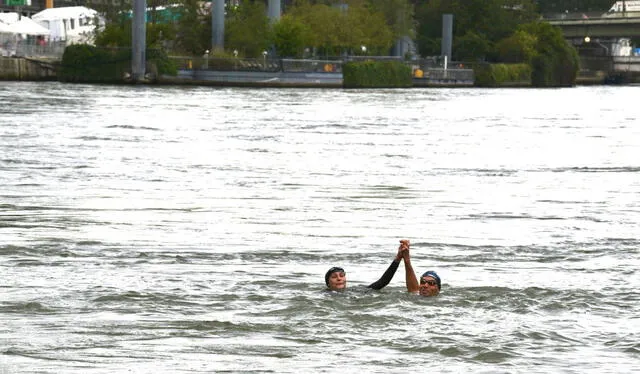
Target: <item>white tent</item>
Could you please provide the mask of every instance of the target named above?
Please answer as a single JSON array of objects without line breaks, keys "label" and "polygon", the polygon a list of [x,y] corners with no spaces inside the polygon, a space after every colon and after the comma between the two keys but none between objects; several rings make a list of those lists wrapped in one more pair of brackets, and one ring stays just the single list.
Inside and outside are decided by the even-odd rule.
[{"label": "white tent", "polygon": [[13,32],[10,26],[5,23],[1,21],[0,22],[0,33],[13,33]]},{"label": "white tent", "polygon": [[31,19],[27,17],[22,17],[20,20],[9,25],[11,32],[15,34],[38,35],[50,35],[50,31],[37,23]]},{"label": "white tent", "polygon": [[10,24],[15,22],[19,20],[20,16],[17,12],[13,12],[1,13],[0,11],[0,22],[4,22],[6,24]]},{"label": "white tent", "polygon": [[0,56],[10,56],[15,55],[16,45],[16,36],[13,32],[12,28],[7,24],[1,21],[0,22]]},{"label": "white tent", "polygon": [[70,43],[81,42],[85,43],[90,42],[95,32],[96,26],[100,27],[104,25],[104,20],[97,11],[83,6],[75,6],[71,7],[48,8],[32,16],[32,19],[49,30],[51,39],[67,40]]}]

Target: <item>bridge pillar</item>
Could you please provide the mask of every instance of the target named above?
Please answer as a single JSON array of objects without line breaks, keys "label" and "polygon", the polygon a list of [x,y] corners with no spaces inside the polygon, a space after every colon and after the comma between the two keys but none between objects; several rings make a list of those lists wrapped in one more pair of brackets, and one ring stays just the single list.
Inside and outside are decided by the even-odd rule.
[{"label": "bridge pillar", "polygon": [[225,31],[224,22],[225,4],[225,0],[212,0],[212,5],[211,9],[212,13],[212,50],[224,50],[224,35]]},{"label": "bridge pillar", "polygon": [[145,49],[146,51],[146,0],[134,0],[132,30],[132,78],[133,82],[139,82],[144,79],[145,74],[146,56]]},{"label": "bridge pillar", "polygon": [[447,61],[451,61],[452,51],[452,43],[453,35],[452,37],[453,23],[453,14],[443,14],[442,19],[443,23],[442,24],[442,34],[441,51],[441,55],[447,57]]},{"label": "bridge pillar", "polygon": [[275,22],[279,20],[281,15],[281,0],[269,0],[268,3],[268,16],[271,22]]}]

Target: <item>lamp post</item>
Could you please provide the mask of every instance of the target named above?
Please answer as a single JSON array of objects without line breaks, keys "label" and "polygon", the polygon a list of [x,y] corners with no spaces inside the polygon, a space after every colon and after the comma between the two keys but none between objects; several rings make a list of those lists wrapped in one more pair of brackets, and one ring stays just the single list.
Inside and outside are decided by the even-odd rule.
[{"label": "lamp post", "polygon": [[364,56],[365,54],[366,56],[367,49],[368,48],[364,45],[361,46],[361,50]]},{"label": "lamp post", "polygon": [[208,65],[209,53],[210,52],[209,50],[205,50],[204,56],[204,69],[208,69]]},{"label": "lamp post", "polygon": [[238,62],[237,59],[238,53],[237,49],[235,49],[233,50],[234,60],[234,70],[237,70],[237,66]]},{"label": "lamp post", "polygon": [[266,59],[268,53],[266,50],[262,52],[263,58],[263,68],[266,72],[267,68]]}]

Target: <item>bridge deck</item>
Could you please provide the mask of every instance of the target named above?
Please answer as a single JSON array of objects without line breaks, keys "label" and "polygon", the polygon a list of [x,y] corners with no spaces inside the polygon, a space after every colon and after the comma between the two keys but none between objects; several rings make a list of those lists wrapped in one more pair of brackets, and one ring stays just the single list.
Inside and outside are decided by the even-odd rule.
[{"label": "bridge deck", "polygon": [[633,16],[620,17],[616,16],[609,16],[591,17],[587,16],[578,18],[569,17],[561,18],[544,18],[545,21],[562,29],[564,36],[568,38],[589,36],[592,37],[616,37],[623,38],[636,37],[640,36],[640,14],[634,13]]}]

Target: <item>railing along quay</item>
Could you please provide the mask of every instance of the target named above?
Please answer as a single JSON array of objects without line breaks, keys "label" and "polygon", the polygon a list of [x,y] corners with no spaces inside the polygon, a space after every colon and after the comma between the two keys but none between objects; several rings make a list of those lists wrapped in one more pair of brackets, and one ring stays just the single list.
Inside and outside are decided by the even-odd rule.
[{"label": "railing along quay", "polygon": [[473,70],[458,63],[450,63],[446,69],[443,63],[438,58],[404,61],[400,57],[386,56],[351,56],[343,59],[327,59],[323,60],[301,59],[236,58],[186,57],[170,57],[178,66],[180,76],[186,79],[235,83],[263,82],[268,79],[272,82],[294,82],[301,83],[305,81],[311,85],[331,82],[330,85],[340,85],[342,80],[342,70],[344,63],[351,61],[376,60],[404,62],[412,68],[414,86],[472,86],[474,82]]}]

